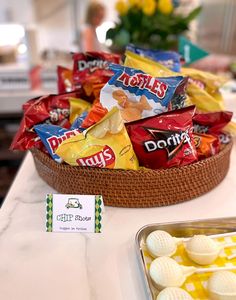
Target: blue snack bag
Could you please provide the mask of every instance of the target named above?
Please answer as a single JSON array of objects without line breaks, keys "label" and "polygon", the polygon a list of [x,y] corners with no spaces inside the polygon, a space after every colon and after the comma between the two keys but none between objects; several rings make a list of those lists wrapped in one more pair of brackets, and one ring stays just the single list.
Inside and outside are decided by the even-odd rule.
[{"label": "blue snack bag", "polygon": [[84,111],[80,116],[76,118],[74,122],[72,124],[70,128],[71,130],[75,129],[79,129],[81,133],[82,132],[87,128],[85,128],[81,127],[81,125],[86,117],[87,117],[88,113],[88,111]]},{"label": "blue snack bag", "polygon": [[110,69],[115,73],[108,82],[102,89],[100,95],[100,101],[103,107],[108,109],[109,111],[114,107],[119,107],[124,122],[128,122],[152,116],[174,109],[183,107],[185,96],[185,90],[187,82],[187,77],[179,76],[160,78],[156,78],[139,70],[115,64],[111,64]]},{"label": "blue snack bag", "polygon": [[59,145],[65,140],[82,132],[78,129],[66,129],[59,126],[48,124],[40,124],[34,126],[34,129],[40,138],[46,148],[51,156],[56,162],[60,163],[63,161],[62,160],[59,156],[55,154],[55,152]]},{"label": "blue snack bag", "polygon": [[155,61],[163,65],[171,70],[175,72],[180,72],[181,66],[181,57],[177,52],[171,51],[153,50],[149,49],[145,49],[138,47],[135,46],[131,44],[126,47],[126,51],[130,51],[144,57],[146,57]]}]

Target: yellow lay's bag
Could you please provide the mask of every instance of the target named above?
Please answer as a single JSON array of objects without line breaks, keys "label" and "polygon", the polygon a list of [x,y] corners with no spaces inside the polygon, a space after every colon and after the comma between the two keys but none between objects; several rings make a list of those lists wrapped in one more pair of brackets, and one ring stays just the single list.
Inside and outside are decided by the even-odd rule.
[{"label": "yellow lay's bag", "polygon": [[181,73],[186,76],[190,76],[190,82],[195,84],[199,86],[199,88],[207,90],[206,91],[206,92],[212,95],[219,92],[219,88],[221,88],[223,84],[225,84],[227,80],[225,77],[213,74],[209,72],[203,71],[196,69],[190,68],[186,68],[182,67],[181,69]]},{"label": "yellow lay's bag", "polygon": [[84,166],[105,168],[118,169],[129,169],[138,170],[138,161],[134,152],[130,139],[128,135],[119,111],[117,108],[113,108],[103,119],[80,134],[75,137],[70,138],[66,140],[60,145],[56,151],[56,154],[69,164],[75,166]]},{"label": "yellow lay's bag", "polygon": [[78,116],[79,116],[85,111],[91,110],[90,109],[92,105],[88,102],[79,98],[75,98],[71,97],[70,99],[69,97],[70,109],[70,123],[72,124]]},{"label": "yellow lay's bag", "polygon": [[187,93],[188,97],[186,103],[188,105],[192,105],[194,104],[197,108],[199,110],[203,112],[212,112],[225,110],[223,99],[218,93],[218,95],[214,94],[213,95],[209,94],[206,90],[201,88],[197,85],[195,83],[189,82],[187,88]]}]

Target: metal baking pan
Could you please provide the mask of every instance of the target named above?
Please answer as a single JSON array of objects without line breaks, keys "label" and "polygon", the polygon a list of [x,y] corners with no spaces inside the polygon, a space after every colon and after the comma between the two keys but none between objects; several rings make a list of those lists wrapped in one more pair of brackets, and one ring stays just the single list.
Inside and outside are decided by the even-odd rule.
[{"label": "metal baking pan", "polygon": [[223,234],[232,232],[236,232],[236,217],[229,218],[207,219],[200,220],[169,223],[158,223],[150,224],[146,225],[139,230],[136,235],[135,240],[136,247],[138,258],[146,289],[148,300],[155,300],[156,295],[154,293],[155,288],[153,286],[149,275],[146,269],[141,245],[146,241],[146,237],[154,230],[162,230],[166,231],[170,234],[175,237],[190,237],[196,234],[215,235]]}]

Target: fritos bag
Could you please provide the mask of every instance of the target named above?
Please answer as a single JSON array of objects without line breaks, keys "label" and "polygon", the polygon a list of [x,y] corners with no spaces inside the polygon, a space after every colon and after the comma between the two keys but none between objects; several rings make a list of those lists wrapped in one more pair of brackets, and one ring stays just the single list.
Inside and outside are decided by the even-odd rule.
[{"label": "fritos bag", "polygon": [[135,170],[138,169],[138,162],[128,135],[127,133],[118,109],[114,108],[98,123],[84,131],[83,133],[66,140],[61,144],[56,151],[56,154],[60,156],[64,161],[73,166],[84,166],[117,169],[131,169]]}]

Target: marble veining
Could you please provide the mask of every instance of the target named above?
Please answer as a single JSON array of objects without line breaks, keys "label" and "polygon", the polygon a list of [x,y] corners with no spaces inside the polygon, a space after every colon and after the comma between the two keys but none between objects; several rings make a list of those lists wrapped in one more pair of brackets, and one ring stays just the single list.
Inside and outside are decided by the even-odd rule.
[{"label": "marble veining", "polygon": [[17,206],[20,204],[16,202],[15,202],[12,207],[10,212],[9,210],[5,217],[1,218],[0,221],[0,237],[5,233],[10,225],[12,220],[12,216],[17,208]]}]

